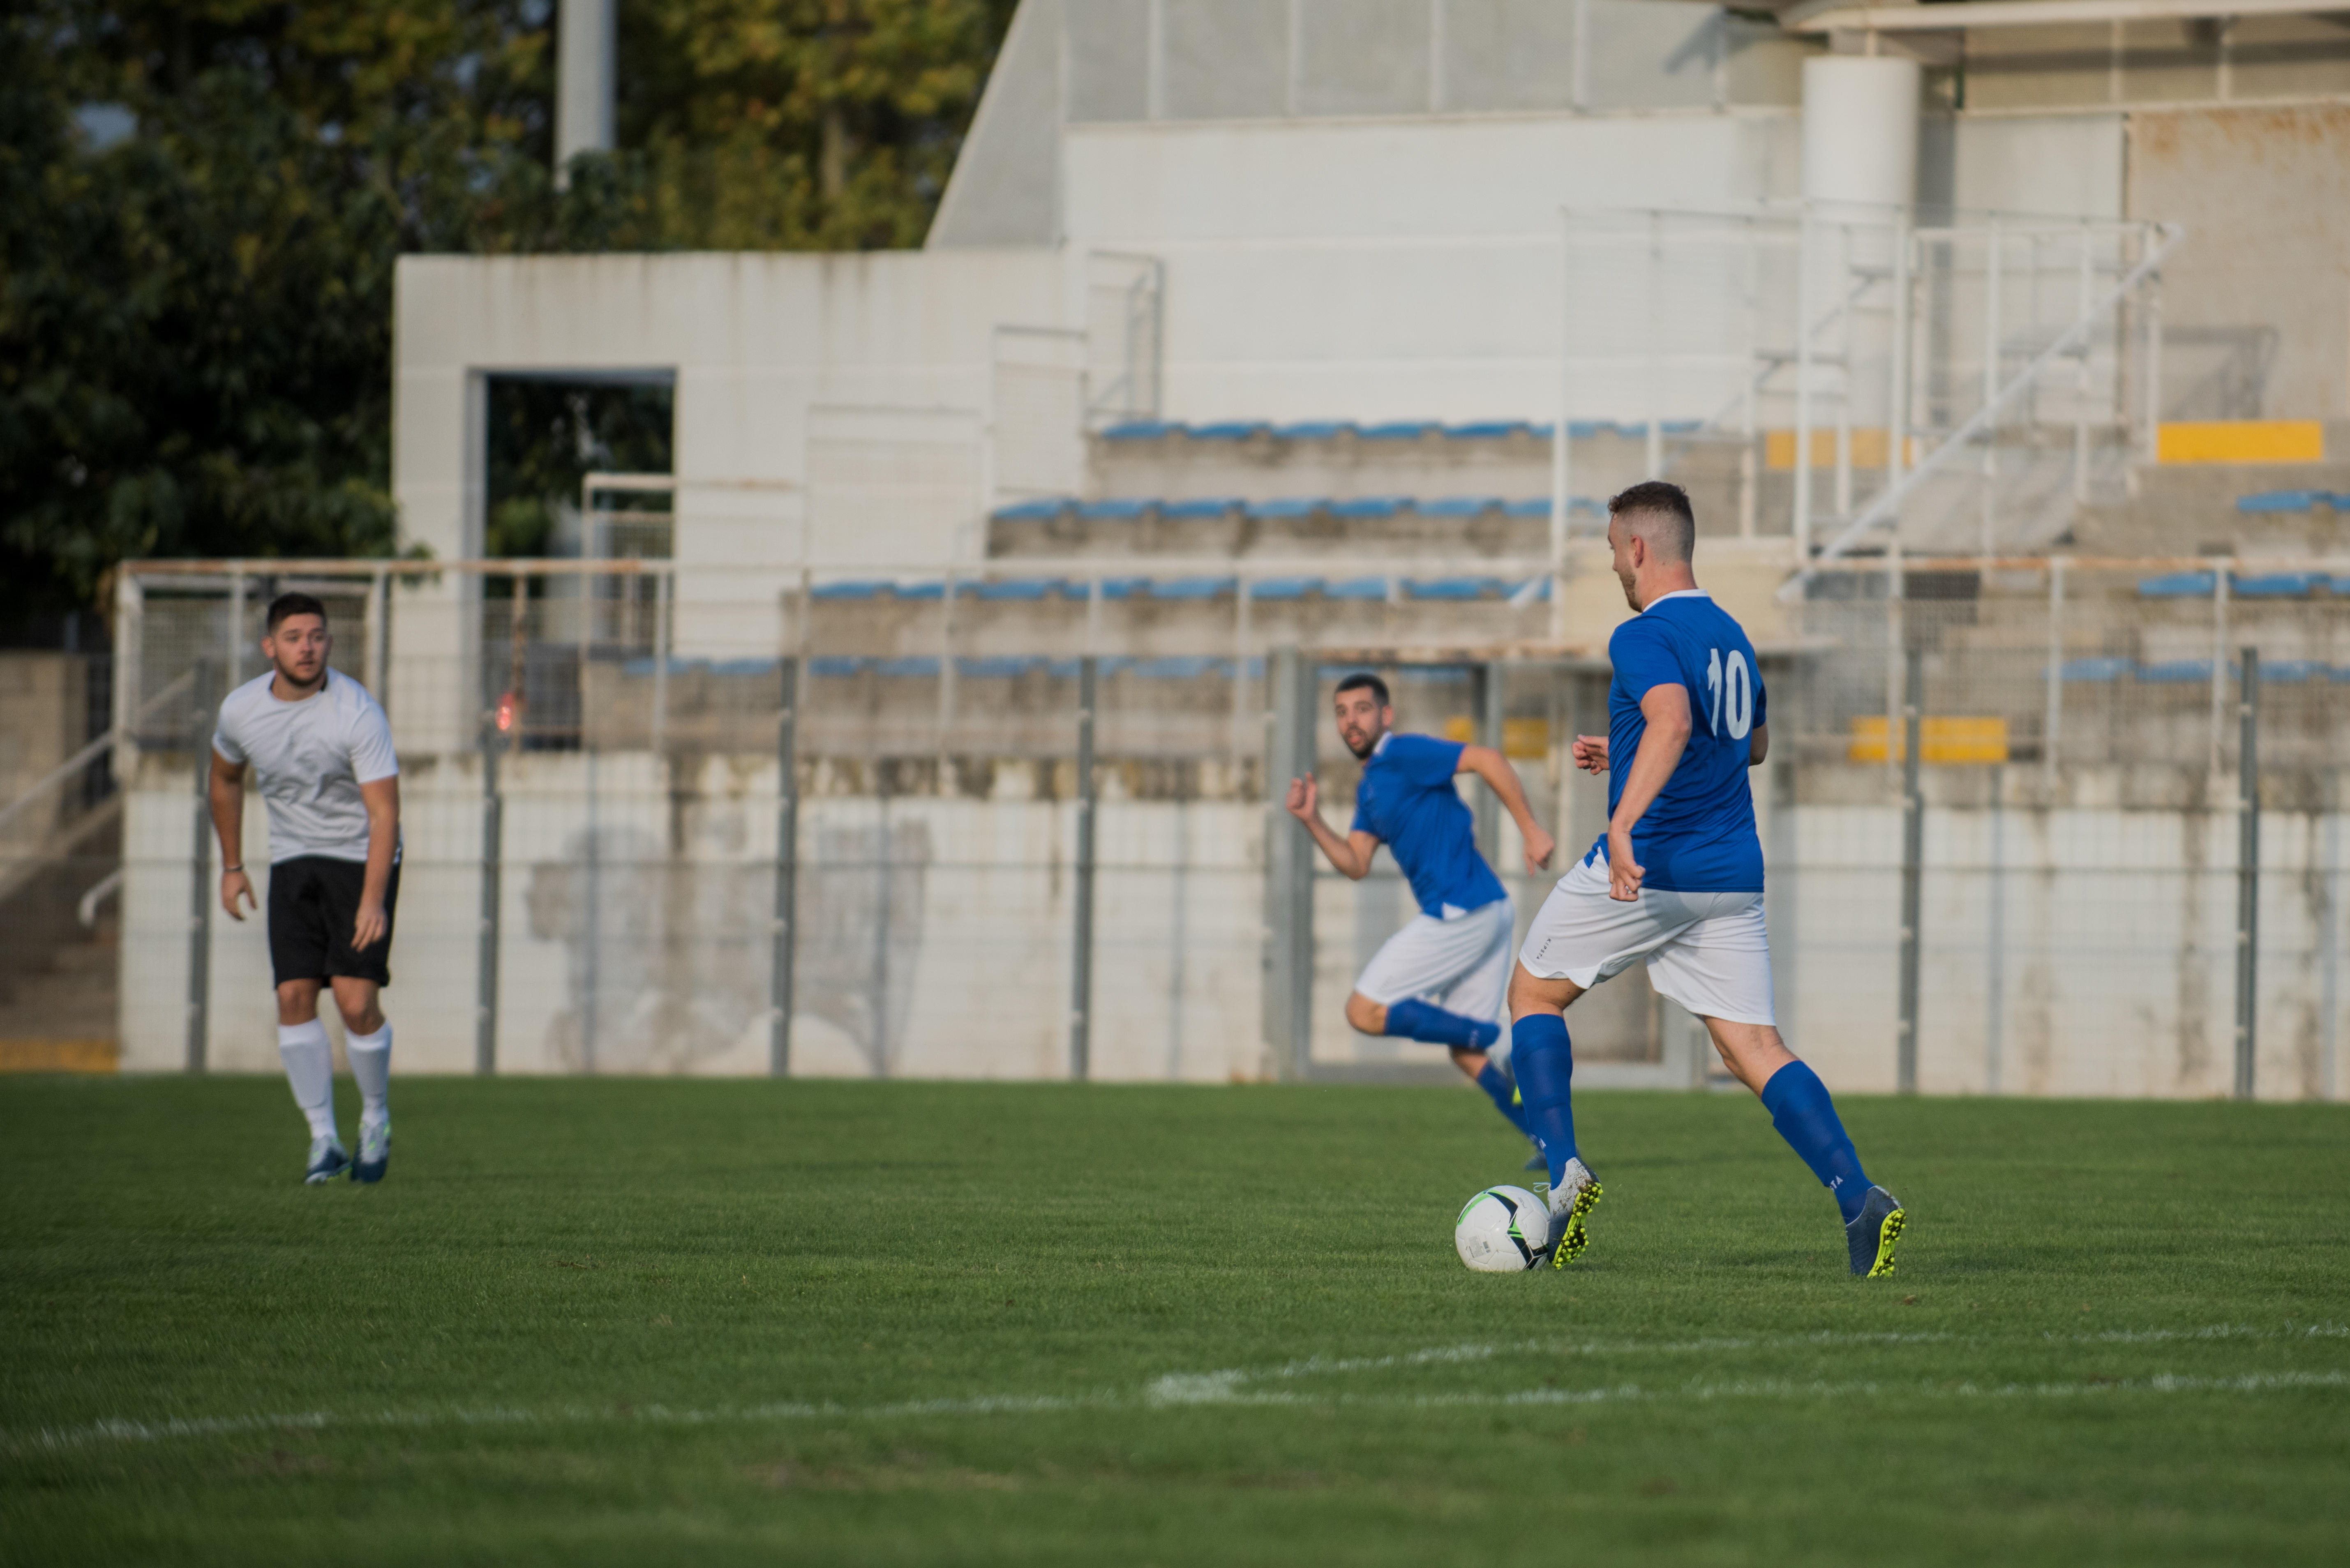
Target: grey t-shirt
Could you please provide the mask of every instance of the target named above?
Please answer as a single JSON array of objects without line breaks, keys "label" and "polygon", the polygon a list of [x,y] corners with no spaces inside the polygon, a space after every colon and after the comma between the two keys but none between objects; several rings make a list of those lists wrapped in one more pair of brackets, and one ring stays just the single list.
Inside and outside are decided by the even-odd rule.
[{"label": "grey t-shirt", "polygon": [[233,764],[252,763],[269,814],[272,864],[309,855],[364,863],[368,853],[369,820],[359,785],[398,775],[399,766],[384,711],[360,683],[330,669],[322,690],[299,701],[285,701],[271,692],[274,671],[239,686],[223,701],[213,747],[221,758]]}]

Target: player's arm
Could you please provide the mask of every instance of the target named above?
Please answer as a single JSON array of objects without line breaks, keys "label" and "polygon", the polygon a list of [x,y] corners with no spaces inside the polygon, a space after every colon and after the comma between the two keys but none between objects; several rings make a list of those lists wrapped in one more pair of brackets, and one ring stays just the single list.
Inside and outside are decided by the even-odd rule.
[{"label": "player's arm", "polygon": [[1750,768],[1760,765],[1765,761],[1768,750],[1768,728],[1766,723],[1755,723],[1750,732],[1750,753],[1748,764]]},{"label": "player's arm", "polygon": [[1664,681],[1651,688],[1639,701],[1647,729],[1628,769],[1622,794],[1608,826],[1610,897],[1621,901],[1636,900],[1644,869],[1633,860],[1631,833],[1669,779],[1682,756],[1692,731],[1692,715],[1687,689],[1677,681]]},{"label": "player's arm", "polygon": [[1318,806],[1318,787],[1315,775],[1310,774],[1291,781],[1285,808],[1304,825],[1336,869],[1351,879],[1359,880],[1367,875],[1380,840],[1375,835],[1357,829],[1342,839],[1321,817]]},{"label": "player's arm", "polygon": [[213,822],[221,845],[223,871],[220,896],[224,909],[240,922],[244,917],[239,907],[240,898],[247,908],[258,908],[251,882],[242,865],[242,826],[244,807],[244,763],[231,763],[215,750],[211,750],[208,785],[208,801]]},{"label": "player's arm", "polygon": [[384,908],[398,835],[399,813],[399,782],[397,774],[359,785],[369,820],[369,846],[361,895],[351,943],[355,950],[363,950],[383,938],[388,926]]},{"label": "player's arm", "polygon": [[1479,745],[1463,746],[1457,771],[1471,773],[1482,780],[1500,800],[1520,830],[1527,872],[1531,875],[1547,867],[1555,847],[1555,838],[1534,818],[1519,777],[1503,752]]}]

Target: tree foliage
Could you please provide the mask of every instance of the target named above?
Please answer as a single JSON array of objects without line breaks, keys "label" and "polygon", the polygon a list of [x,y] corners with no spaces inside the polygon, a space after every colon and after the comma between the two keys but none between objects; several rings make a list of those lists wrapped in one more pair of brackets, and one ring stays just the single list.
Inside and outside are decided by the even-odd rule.
[{"label": "tree foliage", "polygon": [[[881,247],[920,243],[1014,0],[624,0],[620,9],[619,151],[577,160],[562,183],[551,177],[554,0],[347,0],[316,7],[239,0],[22,0],[0,13],[0,616],[91,601],[108,566],[129,556],[383,554],[395,539],[389,476],[390,280],[400,253]],[[136,128],[108,145],[94,105]]]}]

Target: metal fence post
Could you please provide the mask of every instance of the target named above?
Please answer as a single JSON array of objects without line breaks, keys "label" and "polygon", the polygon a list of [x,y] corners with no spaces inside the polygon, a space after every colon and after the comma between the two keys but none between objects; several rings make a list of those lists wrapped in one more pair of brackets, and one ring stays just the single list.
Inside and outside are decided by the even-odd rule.
[{"label": "metal fence post", "polygon": [[1075,920],[1069,1048],[1071,1078],[1082,1082],[1089,1076],[1090,1007],[1094,937],[1094,906],[1097,794],[1095,777],[1095,735],[1097,659],[1089,653],[1079,659],[1079,703],[1077,720]]},{"label": "metal fence post", "polygon": [[2259,692],[2259,656],[2256,647],[2242,648],[2239,701],[2240,743],[2238,776],[2239,846],[2236,936],[2234,1058],[2234,1096],[2241,1100],[2253,1097],[2257,1009],[2260,813],[2257,742]]},{"label": "metal fence post", "polygon": [[777,823],[770,974],[770,1076],[785,1077],[790,1072],[790,1033],[794,1005],[797,854],[796,701],[800,660],[793,656],[779,659],[781,683],[777,743],[778,780]]},{"label": "metal fence post", "polygon": [[[1472,700],[1477,743],[1497,751],[1503,750],[1504,668],[1498,660],[1478,664],[1472,670]],[[1490,790],[1479,789],[1471,796],[1476,846],[1489,864],[1499,868],[1499,804]]]},{"label": "metal fence post", "polygon": [[483,784],[480,902],[477,934],[475,1073],[486,1077],[495,1073],[502,877],[502,798],[498,779],[498,759],[503,739],[494,719],[485,719],[482,725]]},{"label": "metal fence post", "polygon": [[206,719],[210,707],[208,672],[201,661],[196,667],[189,721],[189,737],[194,762],[189,929],[189,967],[186,1013],[185,1066],[190,1074],[204,1073],[207,1063],[208,1021],[210,890],[207,886],[212,830],[209,796],[211,751]]},{"label": "metal fence post", "polygon": [[1272,701],[1265,766],[1266,811],[1265,830],[1266,895],[1264,944],[1263,1033],[1277,1077],[1295,1080],[1307,1076],[1310,1061],[1310,995],[1314,945],[1312,885],[1315,847],[1311,839],[1287,815],[1285,802],[1289,782],[1312,769],[1315,666],[1294,645],[1274,649],[1267,664],[1268,693]]},{"label": "metal fence post", "polygon": [[1923,803],[1920,785],[1922,651],[1913,649],[1907,651],[1902,722],[1903,746],[1903,822],[1897,1075],[1898,1092],[1913,1095],[1917,1089],[1922,882]]}]

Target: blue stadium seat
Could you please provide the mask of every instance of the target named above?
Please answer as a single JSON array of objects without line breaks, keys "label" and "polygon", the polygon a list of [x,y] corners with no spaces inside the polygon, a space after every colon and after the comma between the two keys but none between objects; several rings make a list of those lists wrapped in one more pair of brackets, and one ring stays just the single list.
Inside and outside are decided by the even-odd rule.
[{"label": "blue stadium seat", "polygon": [[2109,683],[2116,681],[2134,673],[2136,666],[2131,659],[2121,657],[2092,657],[2065,660],[2060,668],[2062,680],[2071,682]]},{"label": "blue stadium seat", "polygon": [[1122,661],[1123,671],[1143,679],[1179,680],[1195,679],[1206,675],[1230,675],[1232,662],[1228,659],[1211,656],[1174,656]]},{"label": "blue stadium seat", "polygon": [[1046,664],[1046,660],[1038,656],[960,658],[955,665],[960,676],[973,679],[1015,679]]},{"label": "blue stadium seat", "polygon": [[1101,432],[1103,439],[1109,441],[1147,441],[1162,439],[1180,429],[1179,425],[1168,421],[1129,421],[1109,426]]},{"label": "blue stadium seat", "polygon": [[1152,582],[1149,587],[1150,597],[1155,599],[1170,600],[1209,599],[1235,589],[1236,579],[1230,576],[1199,576]]},{"label": "blue stadium seat", "polygon": [[1197,441],[1242,441],[1249,439],[1269,428],[1264,421],[1236,421],[1181,427],[1190,439]]},{"label": "blue stadium seat", "polygon": [[2286,513],[2309,513],[2314,505],[2333,499],[2325,491],[2289,490],[2262,493],[2237,497],[2235,504],[2238,512],[2248,514]]},{"label": "blue stadium seat", "polygon": [[1419,500],[1412,504],[1415,510],[1423,516],[1461,518],[1476,516],[1489,510],[1500,510],[1503,504],[1499,497],[1470,496],[1453,496]]},{"label": "blue stadium seat", "polygon": [[1157,504],[1159,515],[1163,520],[1211,520],[1222,517],[1244,504],[1235,498],[1202,498],[1179,501],[1161,501]]},{"label": "blue stadium seat", "polygon": [[993,519],[1003,521],[1051,521],[1056,519],[1073,503],[1065,497],[1034,499],[997,508],[992,514]]},{"label": "blue stadium seat", "polygon": [[2207,571],[2178,573],[2141,579],[2137,587],[2141,597],[2206,597],[2215,591],[2216,573]]},{"label": "blue stadium seat", "polygon": [[944,592],[944,585],[942,581],[929,581],[899,582],[890,586],[895,597],[902,600],[916,600],[922,601],[942,599]]},{"label": "blue stadium seat", "polygon": [[756,678],[774,673],[778,668],[777,659],[764,658],[746,658],[711,662],[708,670],[714,677],[733,679]]},{"label": "blue stadium seat", "polygon": [[1447,426],[1443,432],[1448,439],[1463,440],[1484,439],[1501,439],[1529,430],[1526,421],[1515,420],[1471,422]]},{"label": "blue stadium seat", "polygon": [[1433,421],[1420,421],[1384,422],[1358,427],[1358,439],[1368,441],[1417,440],[1430,431],[1442,428]]},{"label": "blue stadium seat", "polygon": [[873,666],[879,674],[887,677],[935,679],[940,673],[941,662],[938,657],[923,655],[889,658],[873,660]]},{"label": "blue stadium seat", "polygon": [[1287,440],[1331,440],[1355,428],[1351,421],[1318,421],[1290,423],[1276,427],[1273,432],[1277,438]]},{"label": "blue stadium seat", "polygon": [[1110,499],[1082,502],[1076,505],[1077,516],[1087,521],[1138,521],[1145,516],[1152,505],[1149,501],[1134,499]]},{"label": "blue stadium seat", "polygon": [[2262,684],[2301,684],[2329,680],[2332,675],[2331,667],[2322,660],[2263,660],[2260,667],[2260,680]]},{"label": "blue stadium seat", "polygon": [[870,600],[893,586],[885,582],[868,580],[852,580],[815,585],[811,591],[811,598],[817,600]]},{"label": "blue stadium seat", "polygon": [[[1101,578],[1101,593],[1105,599],[1121,600],[1129,598],[1148,588],[1149,579],[1139,576],[1126,576]],[[1086,585],[1078,585],[1082,592],[1086,588]]]},{"label": "blue stadium seat", "polygon": [[1523,499],[1507,503],[1504,509],[1507,515],[1517,518],[1548,518],[1551,513],[1553,504],[1548,497],[1535,499]]},{"label": "blue stadium seat", "polygon": [[2141,683],[2209,683],[2212,678],[2213,665],[2210,659],[2189,659],[2167,661],[2137,666],[2137,678]]},{"label": "blue stadium seat", "polygon": [[850,677],[858,674],[869,661],[862,658],[837,656],[816,656],[808,660],[809,672],[814,676],[833,677]]},{"label": "blue stadium seat", "polygon": [[1039,601],[1058,593],[1066,591],[1067,585],[1061,578],[1017,578],[982,581],[962,585],[962,592],[984,601]]},{"label": "blue stadium seat", "polygon": [[1368,576],[1326,584],[1323,594],[1326,598],[1335,600],[1362,601],[1383,600],[1388,597],[1388,578],[1377,576]]},{"label": "blue stadium seat", "polygon": [[1310,593],[1322,589],[1324,579],[1318,576],[1284,576],[1263,579],[1249,585],[1247,589],[1250,598],[1260,601],[1283,601],[1301,599]]},{"label": "blue stadium seat", "polygon": [[2231,579],[2231,593],[2243,597],[2297,597],[2305,596],[2328,579],[2324,574],[2310,572],[2295,572],[2251,576],[2236,576]]},{"label": "blue stadium seat", "polygon": [[1429,600],[1471,600],[1501,591],[1503,586],[1499,580],[1492,577],[1451,577],[1430,580],[1409,580],[1405,585],[1407,592],[1412,598]]},{"label": "blue stadium seat", "polygon": [[1246,503],[1246,512],[1251,517],[1263,520],[1304,517],[1330,505],[1326,498],[1280,498]]},{"label": "blue stadium seat", "polygon": [[1359,497],[1329,504],[1329,511],[1334,517],[1347,519],[1391,518],[1410,504],[1408,498],[1388,497]]}]

